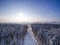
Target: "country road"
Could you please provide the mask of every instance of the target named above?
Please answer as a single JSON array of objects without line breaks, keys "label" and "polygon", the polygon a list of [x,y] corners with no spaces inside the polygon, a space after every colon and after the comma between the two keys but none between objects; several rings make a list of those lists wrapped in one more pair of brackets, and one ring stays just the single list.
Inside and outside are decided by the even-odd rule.
[{"label": "country road", "polygon": [[28,25],[27,33],[25,37],[24,45],[37,45],[37,41],[35,40],[34,35],[32,31],[31,25]]},{"label": "country road", "polygon": [[34,36],[34,34],[33,34],[31,25],[28,25],[28,27],[27,31],[32,37],[37,45],[38,45],[38,43]]}]

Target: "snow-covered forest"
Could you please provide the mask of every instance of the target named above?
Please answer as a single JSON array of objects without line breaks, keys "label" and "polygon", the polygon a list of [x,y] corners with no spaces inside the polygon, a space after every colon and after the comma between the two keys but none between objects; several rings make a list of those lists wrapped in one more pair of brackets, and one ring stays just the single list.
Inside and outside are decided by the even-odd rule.
[{"label": "snow-covered forest", "polygon": [[27,30],[27,26],[26,25],[14,24],[0,24],[0,45],[23,45],[25,34],[26,36]]},{"label": "snow-covered forest", "polygon": [[21,25],[22,24],[0,24],[0,45],[60,45],[60,24],[27,24],[29,25],[25,24]]},{"label": "snow-covered forest", "polygon": [[38,45],[60,45],[60,24],[32,24],[31,28],[32,26],[32,30],[35,36],[34,36],[38,43]]}]

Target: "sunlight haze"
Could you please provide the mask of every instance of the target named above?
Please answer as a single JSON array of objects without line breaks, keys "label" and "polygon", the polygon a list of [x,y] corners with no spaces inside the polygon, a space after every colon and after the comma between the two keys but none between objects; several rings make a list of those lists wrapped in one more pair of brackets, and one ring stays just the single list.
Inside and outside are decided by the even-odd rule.
[{"label": "sunlight haze", "polygon": [[41,1],[37,0],[33,1],[35,0],[31,1],[33,0],[29,1],[25,0],[26,1],[22,0],[24,1],[20,0],[21,1],[15,0],[7,0],[9,1],[5,0],[3,1],[1,0],[0,3],[0,22],[60,22],[59,18],[60,20],[60,2],[56,0],[54,1]]}]

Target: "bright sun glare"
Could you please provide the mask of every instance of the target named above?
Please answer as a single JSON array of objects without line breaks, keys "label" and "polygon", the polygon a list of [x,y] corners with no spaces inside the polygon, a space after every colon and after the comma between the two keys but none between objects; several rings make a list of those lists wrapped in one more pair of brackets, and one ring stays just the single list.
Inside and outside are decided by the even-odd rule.
[{"label": "bright sun glare", "polygon": [[24,15],[23,13],[19,13],[19,16],[20,18],[25,16]]},{"label": "bright sun glare", "polygon": [[19,21],[25,22],[23,21],[27,21],[27,16],[23,13],[20,12],[18,15],[18,18],[21,20]]}]

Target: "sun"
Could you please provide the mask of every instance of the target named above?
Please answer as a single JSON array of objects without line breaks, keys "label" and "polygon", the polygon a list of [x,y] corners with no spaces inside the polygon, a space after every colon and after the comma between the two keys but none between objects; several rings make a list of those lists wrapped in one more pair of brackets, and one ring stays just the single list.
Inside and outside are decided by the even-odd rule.
[{"label": "sun", "polygon": [[27,20],[27,16],[23,13],[21,11],[18,15],[18,17],[20,20],[19,21],[23,22]]},{"label": "sun", "polygon": [[24,13],[20,13],[18,14],[20,18],[23,18],[24,17]]},{"label": "sun", "polygon": [[18,12],[17,21],[22,22],[29,22],[33,20],[29,17],[28,17],[26,13],[24,13],[20,12],[19,14]]}]

